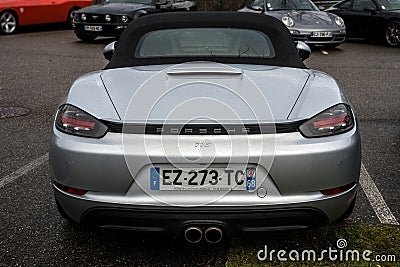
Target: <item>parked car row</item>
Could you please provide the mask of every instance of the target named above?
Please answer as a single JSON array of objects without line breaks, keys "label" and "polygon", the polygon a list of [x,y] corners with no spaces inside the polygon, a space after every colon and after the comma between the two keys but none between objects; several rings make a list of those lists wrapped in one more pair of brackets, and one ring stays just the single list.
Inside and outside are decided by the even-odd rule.
[{"label": "parked car row", "polygon": [[[400,46],[400,0],[343,0],[325,11],[319,10],[317,6],[309,0],[252,0],[238,12],[260,13],[272,16],[282,21],[288,28],[294,40],[303,41],[310,45],[321,45],[332,48],[337,46],[344,42],[346,37],[359,37],[378,40],[383,40],[390,46]],[[40,1],[18,0],[5,0],[0,3],[0,33],[7,34],[14,33],[19,26],[56,22],[72,22],[76,36],[83,41],[91,41],[100,36],[120,36],[129,23],[140,17],[155,13],[197,10],[195,1],[185,0],[104,0],[101,4],[91,5],[92,0],[44,0]]]}]

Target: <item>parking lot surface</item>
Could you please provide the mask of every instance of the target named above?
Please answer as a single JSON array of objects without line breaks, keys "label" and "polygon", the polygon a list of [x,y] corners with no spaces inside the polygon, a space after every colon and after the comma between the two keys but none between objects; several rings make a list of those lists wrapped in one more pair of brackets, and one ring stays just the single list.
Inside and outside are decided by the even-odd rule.
[{"label": "parking lot surface", "polygon": [[[205,265],[224,266],[228,252],[235,243],[231,238],[215,247],[204,243],[200,246],[189,246],[178,239],[169,236],[105,231],[91,231],[69,224],[57,214],[50,181],[51,176],[47,156],[51,125],[57,106],[74,80],[82,74],[103,68],[107,62],[102,55],[102,48],[113,39],[100,39],[90,44],[79,42],[70,30],[48,30],[27,32],[10,36],[0,36],[0,114],[11,115],[6,110],[16,106],[30,111],[25,116],[0,118],[0,266],[29,265],[115,265],[180,266]],[[345,223],[378,225],[389,216],[393,225],[400,220],[400,181],[400,49],[358,42],[347,42],[336,49],[323,53],[317,49],[305,63],[308,67],[329,73],[337,79],[352,103],[358,116],[362,137],[363,179],[371,178],[382,198],[378,203],[391,213],[382,217],[372,204],[376,195],[363,192],[363,187],[359,187],[358,198],[353,215]],[[240,236],[241,242],[246,242],[246,236]]]}]

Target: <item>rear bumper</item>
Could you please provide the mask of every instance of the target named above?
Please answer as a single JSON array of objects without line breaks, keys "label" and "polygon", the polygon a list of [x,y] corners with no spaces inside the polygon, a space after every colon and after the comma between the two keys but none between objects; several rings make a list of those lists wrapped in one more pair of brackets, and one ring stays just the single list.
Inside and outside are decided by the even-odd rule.
[{"label": "rear bumper", "polygon": [[[212,151],[205,150],[202,158],[207,164],[212,156],[212,164],[216,166],[230,162],[242,164],[244,155],[250,163],[257,164],[257,175],[261,180],[257,187],[266,191],[266,195],[260,196],[258,190],[250,191],[230,191],[223,195],[216,191],[158,191],[150,190],[150,169],[152,161],[158,166],[180,161],[182,156],[173,154],[172,150],[163,150],[162,144],[174,143],[175,136],[164,136],[164,140],[154,135],[133,135],[109,133],[102,139],[85,138],[63,134],[54,128],[50,149],[50,161],[54,175],[54,180],[64,185],[89,191],[82,196],[72,195],[55,187],[55,196],[60,205],[73,220],[82,223],[93,223],[107,227],[149,231],[178,232],[188,223],[207,224],[211,222],[222,226],[228,231],[261,231],[310,227],[333,222],[340,218],[354,200],[356,192],[356,185],[342,193],[328,196],[322,194],[320,190],[334,188],[353,183],[358,184],[361,157],[360,150],[360,138],[356,127],[349,132],[339,135],[324,138],[306,139],[298,132],[273,135],[254,135],[246,137],[246,142],[252,149],[248,150],[239,148],[232,154],[229,150],[220,152],[216,158]],[[199,137],[193,136],[181,136],[180,141],[180,149],[191,148]],[[216,146],[226,147],[227,139],[244,138],[240,136],[210,136]],[[274,151],[269,145],[261,151],[264,156],[260,161],[260,151],[255,148],[261,143],[274,144]],[[268,159],[273,156],[272,166],[268,168]],[[142,143],[152,144],[144,148],[140,147]],[[185,155],[192,156],[193,148]],[[131,166],[127,167],[127,162],[134,162]]]},{"label": "rear bumper", "polygon": [[84,213],[81,220],[83,224],[106,227],[117,229],[127,229],[139,231],[164,232],[175,234],[179,234],[186,227],[191,225],[210,226],[218,225],[228,233],[232,233],[242,231],[266,231],[279,230],[298,229],[323,225],[329,221],[324,214],[318,210],[311,208],[280,210],[278,209],[269,211],[261,209],[238,210],[230,211],[225,209],[219,210],[193,210],[189,211],[175,210],[143,209],[123,209],[101,208],[94,208]]},{"label": "rear bumper", "polygon": [[180,234],[187,227],[192,225],[201,226],[220,226],[226,233],[268,231],[299,229],[321,226],[331,223],[340,217],[353,201],[356,195],[356,186],[346,192],[323,200],[279,205],[238,207],[233,206],[189,207],[156,206],[138,205],[125,205],[93,201],[74,196],[54,188],[56,199],[68,215],[74,220],[85,225],[107,228],[154,232],[162,232],[174,234]]}]

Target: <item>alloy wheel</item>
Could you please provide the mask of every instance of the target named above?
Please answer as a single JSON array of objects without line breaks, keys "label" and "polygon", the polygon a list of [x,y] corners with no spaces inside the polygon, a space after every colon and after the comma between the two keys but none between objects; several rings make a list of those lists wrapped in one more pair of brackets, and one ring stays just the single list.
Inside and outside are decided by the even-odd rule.
[{"label": "alloy wheel", "polygon": [[75,10],[76,11],[80,9],[75,7],[71,9],[68,14],[67,21],[67,25],[72,28],[73,24]]},{"label": "alloy wheel", "polygon": [[9,34],[14,33],[17,27],[17,19],[16,17],[13,13],[9,12],[5,12],[1,14],[0,19],[0,30],[2,33]]},{"label": "alloy wheel", "polygon": [[398,21],[393,21],[389,23],[386,29],[386,41],[389,46],[398,46],[400,43],[400,22]]}]

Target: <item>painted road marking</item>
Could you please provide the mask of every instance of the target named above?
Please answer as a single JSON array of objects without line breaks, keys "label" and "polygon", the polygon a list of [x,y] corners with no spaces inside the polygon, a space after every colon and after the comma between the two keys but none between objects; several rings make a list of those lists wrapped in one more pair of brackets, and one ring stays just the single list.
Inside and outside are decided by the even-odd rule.
[{"label": "painted road marking", "polygon": [[49,160],[49,154],[47,153],[39,157],[12,173],[0,179],[0,189],[12,182],[36,168],[45,162]]},{"label": "painted road marking", "polygon": [[362,163],[361,167],[360,180],[360,184],[372,207],[381,223],[384,224],[399,225],[399,223],[387,205],[384,199],[376,186],[374,182],[365,168],[365,167]]}]

